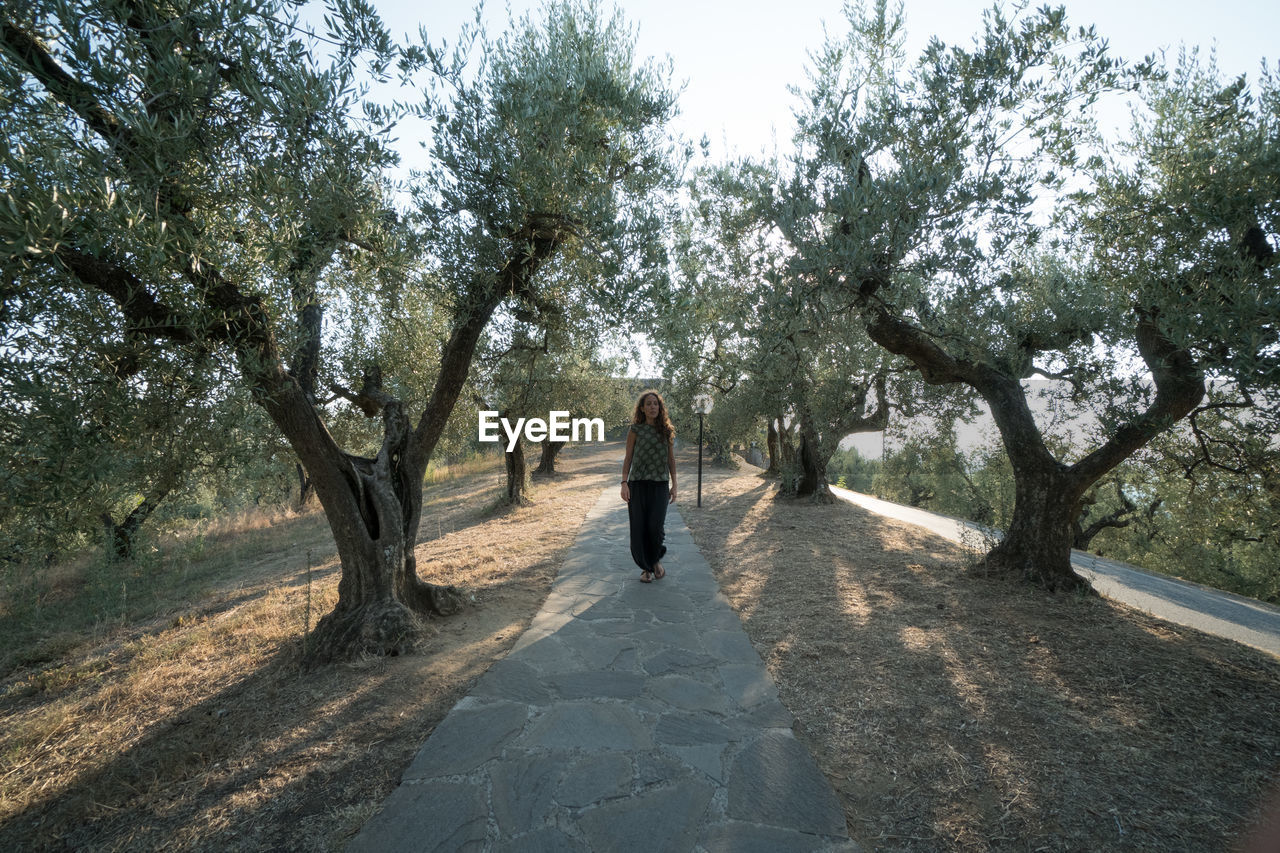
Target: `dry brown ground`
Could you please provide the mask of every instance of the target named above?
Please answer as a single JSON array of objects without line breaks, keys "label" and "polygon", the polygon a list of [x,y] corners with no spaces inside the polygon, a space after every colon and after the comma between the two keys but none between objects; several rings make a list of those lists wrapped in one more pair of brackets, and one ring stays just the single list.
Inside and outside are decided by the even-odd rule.
[{"label": "dry brown ground", "polygon": [[[503,656],[536,612],[586,513],[621,466],[618,451],[567,447],[558,462],[562,475],[535,483],[531,507],[494,509],[502,487],[501,459],[480,474],[427,489],[417,558],[423,578],[461,585],[478,605],[451,619],[435,621],[420,654],[302,672],[298,664],[309,587],[312,625],[336,598],[337,567],[328,528],[316,513],[276,525],[275,536],[242,555],[237,578],[192,607],[150,624],[131,626],[74,648],[55,661],[21,669],[0,681],[0,850],[337,850],[379,806],[435,726],[493,661]],[[306,553],[310,548],[315,568],[307,584]]]},{"label": "dry brown ground", "polygon": [[964,549],[918,528],[881,518],[844,502],[829,506],[775,501],[772,485],[752,469],[713,472],[704,488],[704,511],[685,512],[694,536],[775,680],[801,731],[843,801],[852,836],[874,851],[1217,851],[1231,848],[1280,768],[1280,661],[1260,652],[1168,624],[1094,597],[1048,594],[1019,584],[972,575]]},{"label": "dry brown ground", "polygon": [[[691,455],[681,459],[683,513],[846,809],[851,831],[870,850],[1224,850],[1250,816],[1280,757],[1280,662],[1234,644],[1183,631],[1094,598],[1058,596],[965,573],[963,551],[939,538],[843,504],[821,507],[777,502],[755,472],[705,471],[704,507],[695,510]],[[537,487],[534,506],[493,512],[502,481],[499,467],[427,491],[419,559],[424,575],[467,586],[479,604],[460,617],[438,621],[421,654],[301,673],[297,664],[309,588],[312,622],[332,605],[337,573],[323,519],[308,515],[210,547],[239,549],[235,582],[213,585],[197,606],[72,645],[62,638],[47,663],[29,665],[0,681],[0,850],[329,850],[338,848],[379,805],[433,727],[493,661],[505,654],[538,607],[585,513],[619,468],[619,447],[567,449],[561,477]],[[317,567],[307,585],[306,549]]]}]

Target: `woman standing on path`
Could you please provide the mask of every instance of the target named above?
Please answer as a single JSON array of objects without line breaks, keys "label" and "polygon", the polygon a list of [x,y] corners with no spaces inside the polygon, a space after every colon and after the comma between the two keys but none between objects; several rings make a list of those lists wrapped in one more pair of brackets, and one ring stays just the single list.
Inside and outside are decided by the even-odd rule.
[{"label": "woman standing on path", "polygon": [[668,417],[664,401],[656,391],[648,390],[640,395],[628,435],[622,472],[621,497],[627,503],[630,523],[630,545],[633,558],[642,570],[640,580],[645,583],[664,577],[666,573],[660,562],[666,550],[663,544],[665,519],[668,503],[676,503],[676,470],[673,446],[674,428]]}]

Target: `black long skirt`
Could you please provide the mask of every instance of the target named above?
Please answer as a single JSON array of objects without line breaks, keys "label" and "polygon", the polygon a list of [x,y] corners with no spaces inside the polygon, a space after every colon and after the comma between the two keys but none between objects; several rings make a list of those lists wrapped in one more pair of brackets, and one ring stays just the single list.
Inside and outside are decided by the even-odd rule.
[{"label": "black long skirt", "polygon": [[630,524],[630,546],[633,559],[642,570],[652,572],[656,563],[660,562],[666,551],[664,544],[665,532],[665,519],[670,495],[669,484],[664,481],[631,481],[628,509]]}]

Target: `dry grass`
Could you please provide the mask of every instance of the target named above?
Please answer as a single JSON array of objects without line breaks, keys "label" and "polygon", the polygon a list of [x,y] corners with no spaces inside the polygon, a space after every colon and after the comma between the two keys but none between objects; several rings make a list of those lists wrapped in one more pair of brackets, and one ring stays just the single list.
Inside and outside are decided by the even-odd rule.
[{"label": "dry grass", "polygon": [[[911,527],[880,519],[846,504],[818,507],[774,501],[770,484],[753,474],[708,470],[702,509],[692,508],[693,476],[683,477],[686,519],[845,807],[851,831],[870,851],[1209,851],[1226,850],[1251,815],[1280,760],[1280,662],[1248,649],[1183,630],[1093,598],[1047,595],[1022,586],[966,575],[961,548]],[[569,449],[561,456],[566,475],[535,486],[533,506],[494,510],[503,480],[498,460],[427,489],[418,562],[425,577],[465,585],[480,606],[436,623],[420,654],[301,673],[297,664],[310,592],[312,623],[333,604],[337,570],[324,521],[316,515],[279,519],[270,528],[207,531],[199,547],[174,548],[160,570],[187,572],[190,599],[146,618],[117,618],[62,633],[0,682],[0,850],[333,850],[378,808],[433,727],[493,661],[504,655],[536,611],[586,512],[618,469],[617,444]],[[75,584],[67,583],[45,605],[54,617],[75,603]]]},{"label": "dry grass", "polygon": [[60,632],[59,651],[47,661],[19,666],[0,685],[0,850],[335,850],[379,806],[430,731],[483,671],[510,647],[538,608],[587,510],[617,468],[616,454],[584,447],[561,454],[562,476],[535,485],[531,507],[494,509],[502,485],[501,459],[469,465],[461,479],[440,478],[426,492],[418,559],[424,578],[461,585],[479,605],[452,619],[438,621],[419,654],[303,673],[297,664],[310,600],[310,623],[334,605],[338,572],[327,527],[317,515],[207,532],[199,555],[186,566],[209,589],[197,599],[152,620],[93,625],[74,639]]},{"label": "dry grass", "polygon": [[748,468],[741,473],[714,472],[704,487],[704,512],[687,513],[693,533],[823,768],[843,800],[853,836],[871,849],[920,851],[1065,850],[1217,851],[1227,849],[1252,817],[1280,764],[1280,661],[1245,647],[1175,627],[1094,597],[1049,595],[1019,584],[968,575],[962,548],[914,527],[885,520],[845,503],[823,506],[775,501],[772,486]]},{"label": "dry grass", "polygon": [[329,559],[334,551],[324,516],[317,512],[298,514],[284,509],[254,510],[196,525],[179,533],[167,535],[154,545],[147,545],[132,564],[105,565],[99,555],[89,554],[36,571],[21,585],[6,590],[0,608],[0,678],[9,676],[17,667],[32,668],[56,661],[84,643],[98,643],[156,617],[193,607],[227,606],[227,585],[247,591],[274,585],[283,575],[305,565],[307,548],[313,548],[317,559]]}]

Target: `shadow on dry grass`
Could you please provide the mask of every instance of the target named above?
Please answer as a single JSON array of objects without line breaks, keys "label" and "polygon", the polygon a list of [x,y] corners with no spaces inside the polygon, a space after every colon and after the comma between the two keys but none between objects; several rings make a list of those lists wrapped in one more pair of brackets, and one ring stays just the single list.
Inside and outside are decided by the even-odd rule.
[{"label": "shadow on dry grass", "polygon": [[536,483],[531,507],[494,509],[502,485],[500,460],[461,479],[432,485],[426,490],[418,556],[423,578],[461,585],[478,605],[455,617],[432,622],[419,654],[302,672],[298,664],[304,625],[315,623],[336,601],[337,568],[326,525],[279,526],[276,541],[264,530],[256,558],[229,536],[240,556],[230,562],[213,542],[207,559],[227,564],[208,595],[144,622],[119,625],[104,636],[82,636],[79,645],[44,663],[19,667],[0,683],[0,850],[336,850],[380,805],[431,730],[493,661],[503,656],[536,612],[587,510],[619,466],[620,450],[615,445],[566,449],[559,461],[566,475]]},{"label": "shadow on dry grass", "polygon": [[1224,850],[1251,820],[1280,763],[1280,662],[1243,646],[1174,627],[1092,596],[1053,596],[1017,583],[970,575],[962,548],[922,530],[877,517],[843,502],[828,506],[774,501],[772,485],[749,468],[740,473],[714,472],[704,487],[704,511],[686,515],[694,535],[797,719],[800,730],[843,799],[852,835],[873,850],[1019,850]]},{"label": "shadow on dry grass", "polygon": [[[681,511],[844,804],[852,834],[872,850],[952,851],[987,850],[1224,850],[1249,819],[1280,760],[1280,662],[1248,649],[1179,629],[1091,597],[1059,596],[965,573],[962,549],[916,528],[883,520],[849,505],[812,506],[772,500],[772,486],[753,474],[704,469],[704,507],[694,508],[693,455],[681,453]],[[333,850],[380,806],[430,731],[491,663],[506,653],[537,610],[587,510],[619,469],[618,444],[566,450],[563,476],[535,483],[533,506],[496,510],[501,464],[428,488],[418,556],[424,578],[463,584],[481,605],[433,626],[420,654],[301,673],[296,662],[304,626],[333,606],[337,572],[324,523],[211,542],[207,559],[227,562],[225,575],[209,570],[209,594],[148,620],[129,622],[8,675],[0,684],[0,850]],[[306,549],[315,557],[308,580]]]}]

